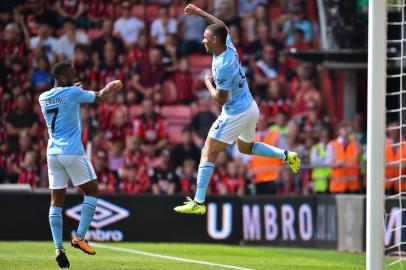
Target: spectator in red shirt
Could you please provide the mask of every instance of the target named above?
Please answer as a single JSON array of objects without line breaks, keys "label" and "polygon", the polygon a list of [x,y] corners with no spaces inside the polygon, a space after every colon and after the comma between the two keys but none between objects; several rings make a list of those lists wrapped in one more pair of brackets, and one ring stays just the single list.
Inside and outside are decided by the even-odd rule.
[{"label": "spectator in red shirt", "polygon": [[14,82],[22,82],[23,90],[28,90],[31,86],[31,84],[28,72],[25,66],[25,64],[23,58],[19,57],[12,57],[10,61],[10,68],[7,73],[6,77],[7,85],[6,85],[9,90],[12,86]]},{"label": "spectator in red shirt", "polygon": [[108,165],[108,161],[106,152],[103,150],[98,150],[96,154],[95,170],[96,174],[100,192],[103,193],[112,193],[118,190],[119,181],[119,177],[117,172],[110,169]]},{"label": "spectator in red shirt", "polygon": [[29,136],[35,137],[38,135],[39,121],[38,115],[34,112],[29,110],[30,106],[28,104],[27,98],[23,94],[19,94],[16,98],[15,109],[8,114],[5,120],[6,133],[8,137],[8,143],[10,146],[11,150],[15,150],[18,142],[18,136],[23,132],[28,132]]},{"label": "spectator in red shirt", "polygon": [[4,59],[6,66],[9,66],[11,57],[16,56],[20,57],[25,56],[26,52],[26,45],[21,35],[21,31],[17,24],[13,23],[10,23],[5,26],[3,37],[3,41],[0,44],[0,59]]},{"label": "spectator in red shirt", "polygon": [[178,103],[179,102],[185,104],[189,104],[195,99],[194,94],[193,82],[193,78],[188,66],[187,60],[186,58],[183,58],[179,59],[179,65],[178,69],[173,77],[173,80],[177,88]]},{"label": "spectator in red shirt", "polygon": [[55,7],[57,12],[60,16],[63,22],[65,18],[70,18],[74,20],[78,20],[82,15],[85,11],[85,5],[82,0],[58,0],[56,3]]},{"label": "spectator in red shirt", "polygon": [[35,188],[39,182],[39,174],[37,162],[37,153],[34,151],[30,151],[25,154],[24,162],[21,165],[21,170],[18,177],[18,184],[28,184],[33,188]]},{"label": "spectator in red shirt", "polygon": [[125,71],[122,66],[118,64],[118,56],[115,48],[113,42],[107,42],[104,46],[104,50],[103,54],[104,56],[103,60],[99,66],[91,74],[91,80],[92,84],[91,89],[99,89],[99,85],[103,85],[109,81],[116,80],[121,80],[124,84],[126,77]]},{"label": "spectator in red shirt", "polygon": [[[286,49],[291,52],[294,52],[306,50],[311,48],[312,47],[308,43],[304,41],[304,33],[302,29],[297,28],[294,32],[293,37],[293,44],[286,46]],[[293,69],[297,66],[297,61],[293,57],[289,57],[287,63],[288,68]]]},{"label": "spectator in red shirt", "polygon": [[9,180],[13,183],[17,182],[18,177],[21,172],[21,169],[24,162],[25,158],[27,152],[32,150],[32,144],[30,136],[27,132],[20,132],[18,140],[18,146],[15,150],[8,148],[6,149],[8,153],[5,160],[6,162],[6,175]]},{"label": "spectator in red shirt", "polygon": [[135,70],[140,63],[146,62],[148,61],[149,53],[148,42],[148,38],[146,33],[141,33],[138,38],[136,43],[135,44],[132,48],[128,48],[126,58],[126,65],[130,68]]},{"label": "spectator in red shirt", "polygon": [[136,166],[132,164],[130,164],[126,166],[126,174],[124,175],[120,184],[120,189],[122,193],[143,193],[149,191],[151,184],[150,180],[149,180],[148,176],[143,175],[139,175]]},{"label": "spectator in red shirt", "polygon": [[288,115],[290,114],[291,110],[292,103],[290,99],[283,95],[286,91],[284,90],[281,82],[277,79],[274,79],[269,82],[266,98],[261,101],[261,112],[267,116],[270,122],[275,122],[276,115],[280,112],[284,113]]},{"label": "spectator in red shirt", "polygon": [[86,3],[86,20],[87,18],[86,27],[87,29],[92,28],[100,28],[102,24],[104,18],[107,11],[107,7],[108,3],[107,0],[87,0]]},{"label": "spectator in red shirt", "polygon": [[93,71],[93,67],[91,62],[89,58],[89,51],[87,46],[83,44],[77,44],[75,47],[73,56],[72,61],[75,67],[78,80],[82,83],[83,83],[85,89],[90,89],[90,78],[91,76]]},{"label": "spectator in red shirt", "polygon": [[231,161],[227,163],[227,165],[226,174],[221,177],[221,181],[219,185],[219,190],[220,194],[231,194],[244,195],[245,186],[245,182],[243,177],[238,173],[238,166],[236,162],[235,161]]},{"label": "spectator in red shirt", "polygon": [[125,113],[124,111],[119,109],[114,112],[113,119],[111,123],[106,131],[106,135],[107,139],[115,141],[124,141],[127,136],[131,135],[132,129],[132,128],[129,122],[127,122],[127,118]]},{"label": "spectator in red shirt", "polygon": [[134,127],[134,135],[138,138],[143,142],[143,151],[151,155],[163,149],[167,144],[167,137],[166,124],[165,119],[158,114],[154,110],[154,102],[150,99],[145,99],[142,104],[144,113],[138,118],[134,122],[133,129]]},{"label": "spectator in red shirt", "polygon": [[300,87],[298,92],[296,93],[293,105],[293,114],[297,115],[305,112],[306,110],[307,103],[311,100],[315,102],[315,105],[317,109],[321,109],[321,96],[320,92],[316,89],[311,78],[309,77],[305,77],[300,80]]},{"label": "spectator in red shirt", "polygon": [[110,42],[114,45],[115,51],[118,56],[118,62],[123,64],[124,59],[124,55],[125,50],[123,41],[117,37],[113,36],[113,22],[109,19],[105,19],[103,23],[101,31],[102,31],[102,35],[93,41],[91,48],[93,53],[92,58],[95,63],[99,64],[104,61],[104,50],[105,44]]},{"label": "spectator in red shirt", "polygon": [[185,194],[194,194],[196,190],[197,173],[196,168],[196,162],[192,159],[188,159],[184,160],[183,165],[179,174],[180,174],[179,178],[180,178],[179,182],[180,186],[180,193]]},{"label": "spectator in red shirt", "polygon": [[162,64],[162,57],[161,50],[157,47],[150,48],[148,61],[143,61],[138,65],[132,78],[132,84],[134,88],[142,97],[147,98],[152,98],[156,101],[157,97],[160,97],[160,92],[162,88],[162,83],[164,80],[166,73]]}]

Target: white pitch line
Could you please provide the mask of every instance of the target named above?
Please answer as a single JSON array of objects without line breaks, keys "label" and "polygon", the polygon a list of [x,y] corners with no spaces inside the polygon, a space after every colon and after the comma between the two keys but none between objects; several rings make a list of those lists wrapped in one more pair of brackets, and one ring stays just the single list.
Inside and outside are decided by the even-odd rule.
[{"label": "white pitch line", "polygon": [[94,243],[91,244],[96,247],[101,248],[130,253],[140,255],[151,257],[153,257],[170,260],[178,261],[188,263],[192,263],[206,265],[219,267],[231,269],[246,270],[254,270],[250,268],[245,268],[236,266],[221,264],[203,261],[198,260],[188,259],[177,257],[165,255],[154,253],[147,252],[131,249],[112,246]]}]

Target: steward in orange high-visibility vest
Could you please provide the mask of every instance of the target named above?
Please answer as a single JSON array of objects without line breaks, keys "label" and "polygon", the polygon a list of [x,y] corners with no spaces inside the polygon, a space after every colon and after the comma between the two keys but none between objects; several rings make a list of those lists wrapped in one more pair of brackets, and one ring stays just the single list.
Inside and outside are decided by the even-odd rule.
[{"label": "steward in orange high-visibility vest", "polygon": [[358,159],[360,154],[360,148],[358,142],[350,137],[351,131],[351,126],[347,123],[344,122],[339,125],[339,134],[338,138],[330,142],[327,148],[329,163],[332,167],[331,178],[329,187],[330,193],[359,192],[361,189],[360,172]]},{"label": "steward in orange high-visibility vest", "polygon": [[388,137],[386,141],[386,164],[385,175],[386,179],[385,184],[385,188],[389,191],[392,187],[394,191],[399,192],[399,191],[406,192],[406,181],[400,179],[400,176],[406,175],[406,167],[405,169],[406,161],[406,141],[400,138],[399,122],[393,122],[388,125]]}]

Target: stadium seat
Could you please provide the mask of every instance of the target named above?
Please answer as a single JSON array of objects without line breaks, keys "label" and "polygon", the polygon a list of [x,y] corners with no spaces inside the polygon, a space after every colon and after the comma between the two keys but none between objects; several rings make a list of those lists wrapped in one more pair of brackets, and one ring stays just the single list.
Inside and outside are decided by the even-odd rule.
[{"label": "stadium seat", "polygon": [[175,125],[179,125],[184,126],[190,123],[192,116],[192,110],[191,112],[190,106],[180,105],[166,105],[168,106],[163,106],[161,110],[161,114],[166,118],[168,126]]},{"label": "stadium seat", "polygon": [[183,126],[179,126],[173,125],[175,126],[169,126],[167,130],[168,132],[168,138],[170,143],[173,144],[178,144],[182,142],[182,131],[184,127]]},{"label": "stadium seat", "polygon": [[193,54],[189,56],[188,57],[188,64],[190,68],[191,71],[196,74],[196,73],[200,73],[203,70],[207,68],[211,68],[212,58],[212,56],[208,55],[203,55]]},{"label": "stadium seat", "polygon": [[159,17],[159,6],[157,5],[147,5],[145,15],[147,22],[150,23],[154,20]]},{"label": "stadium seat", "polygon": [[140,19],[143,19],[144,17],[144,7],[141,5],[134,5],[132,8],[132,15]]},{"label": "stadium seat", "polygon": [[95,28],[93,29],[89,29],[87,34],[88,34],[89,39],[92,41],[96,39],[102,35],[102,30],[100,29]]},{"label": "stadium seat", "polygon": [[140,116],[143,112],[142,106],[138,105],[132,105],[129,110],[129,120],[131,121],[136,118]]}]

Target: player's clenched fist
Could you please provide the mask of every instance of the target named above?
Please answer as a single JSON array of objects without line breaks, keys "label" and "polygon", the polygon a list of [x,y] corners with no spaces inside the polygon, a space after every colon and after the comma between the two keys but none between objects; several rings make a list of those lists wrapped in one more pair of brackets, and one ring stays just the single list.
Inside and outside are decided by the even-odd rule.
[{"label": "player's clenched fist", "polygon": [[119,90],[123,88],[123,85],[121,81],[119,80],[114,80],[116,81],[109,82],[106,87],[111,89],[114,90]]},{"label": "player's clenched fist", "polygon": [[204,81],[206,82],[210,82],[211,83],[213,79],[213,75],[210,73],[208,73],[204,75]]},{"label": "player's clenched fist", "polygon": [[199,8],[192,4],[188,4],[185,8],[184,11],[186,15],[197,15],[198,13]]}]

